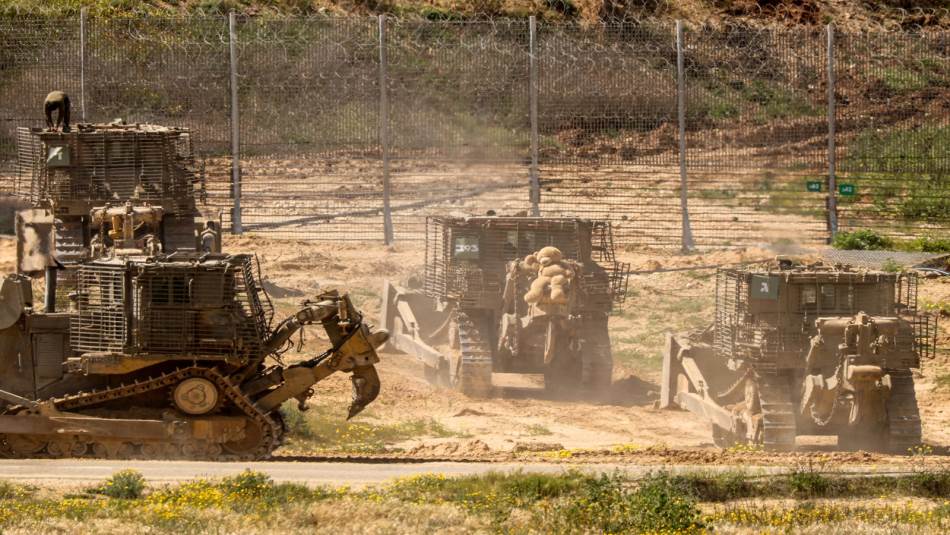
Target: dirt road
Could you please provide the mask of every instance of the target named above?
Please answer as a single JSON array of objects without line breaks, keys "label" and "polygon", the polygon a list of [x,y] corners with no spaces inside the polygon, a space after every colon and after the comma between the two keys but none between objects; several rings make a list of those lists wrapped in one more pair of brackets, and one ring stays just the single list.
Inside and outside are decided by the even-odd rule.
[{"label": "dirt road", "polygon": [[[633,477],[659,471],[682,473],[701,471],[714,472],[741,470],[750,474],[776,474],[790,471],[790,467],[770,465],[709,465],[687,464],[666,466],[605,463],[580,464],[531,463],[436,462],[310,462],[282,461],[239,463],[226,463],[191,461],[129,461],[77,459],[46,460],[33,459],[29,460],[0,460],[0,479],[52,486],[79,486],[98,483],[120,470],[131,469],[139,471],[152,484],[180,482],[200,478],[218,478],[230,476],[249,470],[265,473],[278,482],[294,482],[315,486],[322,485],[359,487],[384,483],[393,479],[421,474],[443,474],[447,476],[481,475],[490,472],[522,472],[558,474],[571,469],[593,473],[623,473]],[[855,465],[835,468],[837,472],[873,473],[911,473],[914,469],[908,466],[898,468],[872,465]]]}]

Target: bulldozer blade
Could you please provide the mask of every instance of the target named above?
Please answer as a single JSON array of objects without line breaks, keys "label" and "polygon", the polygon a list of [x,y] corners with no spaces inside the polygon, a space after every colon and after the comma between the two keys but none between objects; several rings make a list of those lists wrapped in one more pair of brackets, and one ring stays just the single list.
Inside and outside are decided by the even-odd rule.
[{"label": "bulldozer blade", "polygon": [[373,365],[355,367],[351,379],[353,386],[353,392],[352,401],[350,405],[347,420],[358,414],[377,397],[380,391],[380,383],[378,375]]}]

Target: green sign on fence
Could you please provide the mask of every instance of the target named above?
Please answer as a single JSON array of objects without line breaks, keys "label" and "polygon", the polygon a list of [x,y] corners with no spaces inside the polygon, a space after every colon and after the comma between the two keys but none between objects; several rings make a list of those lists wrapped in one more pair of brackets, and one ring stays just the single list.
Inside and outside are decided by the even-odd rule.
[{"label": "green sign on fence", "polygon": [[856,186],[853,184],[839,184],[838,189],[840,195],[845,196],[852,196],[856,194]]},{"label": "green sign on fence", "polygon": [[822,192],[822,181],[807,181],[806,185],[807,187],[807,191],[812,192]]}]

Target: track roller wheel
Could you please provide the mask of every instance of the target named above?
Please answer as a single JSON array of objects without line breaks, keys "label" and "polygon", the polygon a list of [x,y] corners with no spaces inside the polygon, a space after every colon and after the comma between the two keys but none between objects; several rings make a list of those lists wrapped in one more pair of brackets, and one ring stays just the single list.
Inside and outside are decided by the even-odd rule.
[{"label": "track roller wheel", "polygon": [[132,459],[135,455],[136,449],[133,443],[116,441],[105,441],[93,443],[92,449],[94,456],[98,458],[121,459]]},{"label": "track roller wheel", "polygon": [[244,429],[244,435],[243,439],[223,443],[221,446],[225,452],[243,458],[252,458],[256,456],[264,441],[264,434],[258,424],[254,421],[248,420]]},{"label": "track roller wheel", "polygon": [[7,444],[15,455],[19,457],[29,457],[37,454],[44,450],[48,441],[35,436],[23,435],[17,435],[7,435],[6,440]]}]

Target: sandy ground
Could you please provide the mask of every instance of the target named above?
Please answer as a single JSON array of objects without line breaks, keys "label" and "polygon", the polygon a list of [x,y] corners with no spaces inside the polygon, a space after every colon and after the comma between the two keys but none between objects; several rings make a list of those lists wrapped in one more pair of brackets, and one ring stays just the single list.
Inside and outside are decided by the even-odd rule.
[{"label": "sandy ground", "polygon": [[[698,457],[708,463],[716,451],[711,442],[709,423],[688,413],[654,409],[659,390],[658,381],[664,331],[704,326],[711,320],[714,282],[711,269],[631,276],[629,298],[621,311],[610,320],[614,355],[617,362],[613,387],[596,401],[558,401],[535,396],[482,400],[469,399],[455,392],[431,386],[422,379],[421,366],[410,356],[384,352],[379,368],[383,389],[377,401],[359,418],[376,423],[432,418],[454,435],[438,438],[418,437],[392,446],[422,456],[494,457],[498,453],[527,450],[660,451],[671,449],[705,453]],[[372,322],[379,316],[379,293],[384,280],[401,280],[421,270],[424,250],[419,245],[327,244],[275,240],[256,237],[226,238],[225,250],[257,253],[279,318],[291,313],[300,300],[330,288],[347,289]],[[950,444],[950,387],[937,385],[934,378],[950,371],[950,331],[946,319],[940,335],[942,350],[937,359],[925,363],[918,385],[925,440],[941,452]],[[620,260],[631,262],[634,270],[712,265],[762,259],[775,255],[772,251],[746,249],[685,256],[661,252],[619,252]],[[320,403],[338,406],[341,420],[349,400],[349,381],[341,375],[321,383],[316,391]],[[950,302],[950,281],[944,279],[925,280],[919,298],[924,303]],[[300,355],[288,355],[289,360],[322,352],[327,343],[315,329],[310,329]],[[15,249],[12,237],[0,237],[0,273],[13,270]],[[277,455],[294,455],[293,450],[278,450]]]},{"label": "sandy ground", "polygon": [[[483,400],[470,399],[455,392],[431,386],[423,380],[421,367],[411,356],[384,352],[380,369],[383,391],[365,418],[373,420],[431,418],[460,436],[444,438],[418,438],[395,446],[416,453],[476,455],[482,453],[530,449],[629,448],[712,449],[709,424],[690,413],[659,410],[653,407],[659,392],[660,363],[665,331],[702,327],[711,321],[713,309],[714,270],[702,270],[632,275],[628,300],[610,323],[616,365],[613,388],[597,401],[556,401],[536,396]],[[424,253],[421,245],[325,244],[280,241],[247,237],[227,240],[227,250],[258,252],[272,295],[294,295],[274,298],[279,310],[289,312],[294,302],[321,289],[337,287],[349,290],[370,319],[379,317],[379,292],[384,280],[401,280],[421,271]],[[948,372],[950,338],[945,320],[941,333],[942,352],[935,361],[925,362],[918,387],[926,441],[936,446],[950,446],[950,389],[936,387],[933,377]],[[752,248],[683,256],[666,252],[619,252],[619,260],[630,262],[634,270],[714,265],[772,258],[776,252]],[[925,280],[920,291],[920,302],[933,303],[950,301],[950,280]],[[319,386],[318,392],[340,400],[342,413],[349,387],[342,376]],[[311,337],[310,353],[322,346]]]}]

